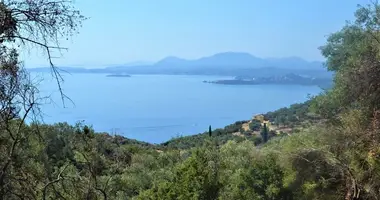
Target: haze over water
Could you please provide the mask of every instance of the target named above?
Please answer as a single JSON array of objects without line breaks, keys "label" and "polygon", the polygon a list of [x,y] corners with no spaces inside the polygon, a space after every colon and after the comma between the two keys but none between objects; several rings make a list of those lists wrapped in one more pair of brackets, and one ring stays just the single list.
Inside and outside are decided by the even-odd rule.
[{"label": "haze over water", "polygon": [[57,85],[49,74],[38,73],[38,77],[45,77],[44,81],[40,85],[41,95],[50,95],[55,103],[43,105],[44,119],[45,123],[66,122],[71,124],[84,120],[85,124],[92,125],[97,132],[103,131],[122,135],[126,137],[154,143],[160,143],[180,135],[189,135],[207,131],[209,124],[214,128],[220,128],[240,120],[248,120],[255,114],[268,112],[276,109],[307,100],[308,94],[313,95],[317,94],[322,90],[318,87],[302,86],[260,85],[255,86],[231,85],[220,85],[203,83],[204,80],[215,80],[227,77],[167,75],[134,75],[129,78],[108,77],[104,74],[63,74],[65,81],[62,86],[65,94],[71,98],[75,105],[67,101],[64,109],[59,93]]}]

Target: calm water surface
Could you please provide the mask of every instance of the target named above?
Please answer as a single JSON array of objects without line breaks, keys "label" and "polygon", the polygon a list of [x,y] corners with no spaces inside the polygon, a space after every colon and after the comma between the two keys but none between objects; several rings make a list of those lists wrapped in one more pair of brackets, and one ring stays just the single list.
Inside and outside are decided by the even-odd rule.
[{"label": "calm water surface", "polygon": [[108,77],[104,74],[63,74],[65,81],[62,86],[66,95],[71,98],[74,104],[67,101],[64,109],[55,81],[47,74],[37,74],[32,74],[40,78],[44,77],[44,81],[40,83],[41,93],[45,95],[51,95],[51,99],[56,103],[49,103],[43,106],[44,118],[45,123],[52,123],[65,121],[71,124],[84,120],[86,124],[92,125],[96,131],[103,131],[120,134],[127,137],[154,143],[159,143],[180,135],[188,135],[207,131],[210,124],[213,128],[223,127],[236,121],[250,119],[252,115],[269,111],[307,100],[308,94],[315,95],[321,91],[318,87],[302,86],[281,86],[267,85],[263,86],[221,85],[202,83],[203,80],[215,80],[220,79],[224,77],[168,75],[135,75],[129,78]]}]

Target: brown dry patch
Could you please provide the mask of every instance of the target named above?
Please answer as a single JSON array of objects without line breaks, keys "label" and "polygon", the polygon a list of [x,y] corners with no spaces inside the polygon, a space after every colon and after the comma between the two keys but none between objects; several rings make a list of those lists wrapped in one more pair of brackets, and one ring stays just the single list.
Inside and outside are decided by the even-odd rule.
[{"label": "brown dry patch", "polygon": [[235,132],[233,133],[232,134],[232,135],[237,136],[244,137],[244,135],[239,132]]},{"label": "brown dry patch", "polygon": [[260,131],[254,131],[250,134],[255,135],[261,135]]},{"label": "brown dry patch", "polygon": [[264,115],[260,114],[258,115],[256,115],[252,118],[258,120],[261,122],[265,121],[264,120]]},{"label": "brown dry patch", "polygon": [[287,133],[288,133],[288,134],[292,132],[293,129],[288,127],[283,127],[274,129],[278,134],[282,131],[282,132]]},{"label": "brown dry patch", "polygon": [[251,122],[250,120],[249,122],[245,123],[242,124],[242,129],[245,131],[249,131],[250,130],[249,126]]}]

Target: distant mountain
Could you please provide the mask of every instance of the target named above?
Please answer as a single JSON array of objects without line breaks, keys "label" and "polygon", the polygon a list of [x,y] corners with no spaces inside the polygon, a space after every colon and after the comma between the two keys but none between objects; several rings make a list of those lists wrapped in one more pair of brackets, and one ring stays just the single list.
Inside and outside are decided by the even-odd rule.
[{"label": "distant mountain", "polygon": [[194,60],[187,60],[176,57],[168,57],[161,60],[153,66],[168,67],[200,67],[227,68],[232,69],[243,68],[247,68],[256,69],[260,68],[271,67],[285,69],[312,69],[314,70],[319,69],[323,69],[323,62],[309,62],[303,59],[298,57],[278,58],[273,58],[265,59],[256,57],[248,53],[236,52],[223,52],[225,53],[220,53],[210,56]]},{"label": "distant mountain", "polygon": [[188,62],[190,61],[183,59],[177,57],[171,56],[169,57],[167,57],[161,60],[154,64],[156,66],[169,66],[173,65],[176,66],[180,65],[184,65]]},{"label": "distant mountain", "polygon": [[267,67],[269,66],[265,66],[265,60],[255,57],[250,54],[246,53],[230,52],[226,52],[224,53],[219,53],[212,56],[201,58],[195,61],[194,64],[198,66],[211,67],[224,67],[222,68],[229,67],[240,67],[238,68],[245,67],[250,67],[254,68],[263,67]]},{"label": "distant mountain", "polygon": [[130,62],[123,65],[126,66],[139,66],[150,65],[154,64],[154,62],[142,61],[137,61],[135,62]]},{"label": "distant mountain", "polygon": [[[332,73],[327,71],[323,66],[323,62],[309,62],[299,57],[277,58],[269,58],[265,59],[256,57],[248,53],[236,52],[226,52],[191,60],[184,59],[172,56],[163,59],[153,64],[138,63],[139,65],[124,64],[118,65],[114,65],[103,68],[90,69],[70,67],[64,68],[64,70],[74,73],[115,73],[138,74],[159,74],[182,75],[210,75],[233,76],[259,76],[263,77],[270,76],[279,76],[291,73],[313,77],[331,77]],[[30,71],[46,71],[46,68],[36,68],[34,69],[30,69]]]},{"label": "distant mountain", "polygon": [[315,61],[311,62],[309,62],[301,58],[297,57],[288,57],[284,58],[274,58],[266,59],[268,63],[273,66],[281,66],[282,68],[295,69],[324,69],[324,66],[322,62]]}]

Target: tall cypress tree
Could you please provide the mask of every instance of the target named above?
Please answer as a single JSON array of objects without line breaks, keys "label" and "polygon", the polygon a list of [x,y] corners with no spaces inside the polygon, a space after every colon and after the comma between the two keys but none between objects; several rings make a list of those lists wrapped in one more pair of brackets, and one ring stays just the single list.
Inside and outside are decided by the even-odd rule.
[{"label": "tall cypress tree", "polygon": [[209,129],[209,136],[212,137],[212,129],[210,124]]},{"label": "tall cypress tree", "polygon": [[262,128],[261,135],[264,143],[266,143],[268,140],[268,129],[266,125],[266,123],[264,123],[263,130]]}]

